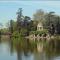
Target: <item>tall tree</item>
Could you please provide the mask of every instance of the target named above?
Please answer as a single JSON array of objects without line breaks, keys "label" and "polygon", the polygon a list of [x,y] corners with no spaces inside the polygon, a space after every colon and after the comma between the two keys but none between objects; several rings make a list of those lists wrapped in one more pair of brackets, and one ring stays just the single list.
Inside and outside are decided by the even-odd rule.
[{"label": "tall tree", "polygon": [[57,22],[56,26],[57,34],[60,34],[60,18],[59,16]]},{"label": "tall tree", "polygon": [[40,10],[37,10],[35,14],[34,13],[33,18],[34,22],[33,20],[34,27],[34,30],[36,30],[36,27],[39,22],[43,23],[44,26],[45,20],[45,13],[42,9],[38,9]]},{"label": "tall tree", "polygon": [[28,28],[30,17],[26,16],[24,18],[24,28],[25,26],[28,30]]},{"label": "tall tree", "polygon": [[45,20],[44,17],[45,15],[43,14],[45,14],[43,10],[42,9],[38,9],[40,10],[37,10],[35,14],[33,16],[33,20],[35,20],[39,22],[43,22]]},{"label": "tall tree", "polygon": [[19,8],[17,14],[17,29],[19,32],[20,34],[20,26],[22,19],[22,8]]},{"label": "tall tree", "polygon": [[10,27],[10,32],[13,33],[13,20],[10,20],[10,26],[9,29]]},{"label": "tall tree", "polygon": [[54,12],[50,12],[46,14],[45,15],[45,19],[46,21],[45,22],[47,27],[48,27],[53,23],[54,17]]}]

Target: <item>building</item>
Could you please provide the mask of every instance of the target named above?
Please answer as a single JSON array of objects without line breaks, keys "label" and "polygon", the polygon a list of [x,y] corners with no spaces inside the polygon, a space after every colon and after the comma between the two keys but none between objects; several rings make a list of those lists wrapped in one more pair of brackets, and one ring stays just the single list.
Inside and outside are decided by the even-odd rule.
[{"label": "building", "polygon": [[37,26],[37,31],[42,31],[43,29],[43,25],[40,21]]}]

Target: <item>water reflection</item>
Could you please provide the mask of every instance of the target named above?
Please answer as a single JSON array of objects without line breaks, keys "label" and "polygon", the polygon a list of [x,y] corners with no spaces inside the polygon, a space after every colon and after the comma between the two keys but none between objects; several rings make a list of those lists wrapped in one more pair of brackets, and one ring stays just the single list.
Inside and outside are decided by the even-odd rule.
[{"label": "water reflection", "polygon": [[[39,40],[35,39],[35,41],[34,40],[26,39],[24,38],[24,39],[18,41],[18,40],[15,41],[11,39],[7,41],[7,43],[5,42],[4,43],[2,42],[0,43],[0,57],[2,60],[5,60],[1,58],[1,55],[5,55],[5,56],[8,56],[6,60],[12,60],[15,59],[15,60],[58,60],[58,58],[57,57],[59,57],[60,60],[60,46],[59,46],[60,45],[60,40],[58,39],[57,40],[51,39],[50,41],[48,41],[45,39],[42,40],[42,39],[39,39]],[[5,49],[2,49],[2,48],[5,48]],[[5,51],[3,52],[3,50]],[[3,58],[4,56],[2,56]],[[7,44],[5,45],[5,44]],[[1,47],[3,47],[1,48]],[[3,46],[4,46],[4,47]],[[5,54],[4,53],[5,53]],[[12,58],[13,57],[13,58]]]}]

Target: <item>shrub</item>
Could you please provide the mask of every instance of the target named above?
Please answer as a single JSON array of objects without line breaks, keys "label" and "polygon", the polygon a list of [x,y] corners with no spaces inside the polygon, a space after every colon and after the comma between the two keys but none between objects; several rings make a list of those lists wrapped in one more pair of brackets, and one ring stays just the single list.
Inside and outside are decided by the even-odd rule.
[{"label": "shrub", "polygon": [[31,31],[30,34],[44,34],[48,33],[48,30],[45,29],[41,31]]}]

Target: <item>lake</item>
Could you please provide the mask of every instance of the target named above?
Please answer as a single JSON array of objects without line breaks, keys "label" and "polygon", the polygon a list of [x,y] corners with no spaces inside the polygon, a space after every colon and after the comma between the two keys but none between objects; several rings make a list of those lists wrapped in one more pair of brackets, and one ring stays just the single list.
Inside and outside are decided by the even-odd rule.
[{"label": "lake", "polygon": [[26,42],[22,43],[19,42],[17,44],[15,41],[15,44],[12,40],[8,40],[6,41],[0,41],[0,60],[60,60],[60,48],[59,44],[60,46],[60,41],[58,40],[54,42],[54,40],[49,41],[51,42],[42,41],[41,39],[41,41],[37,41],[37,43],[32,43],[31,41],[27,40],[22,40]]}]

